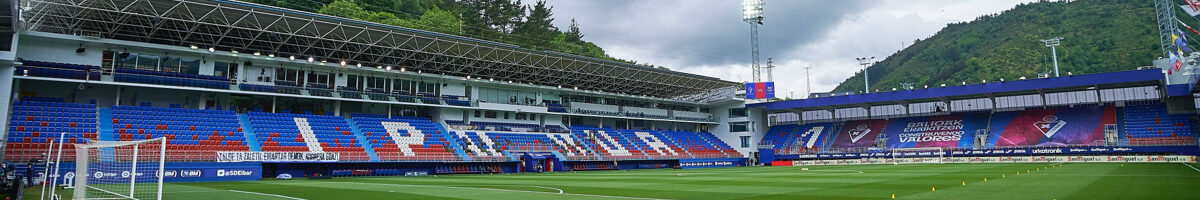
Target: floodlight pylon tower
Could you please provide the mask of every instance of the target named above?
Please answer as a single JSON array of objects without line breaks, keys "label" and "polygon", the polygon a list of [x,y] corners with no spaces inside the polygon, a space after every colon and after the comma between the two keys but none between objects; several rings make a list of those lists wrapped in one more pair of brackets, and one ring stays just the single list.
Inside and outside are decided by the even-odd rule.
[{"label": "floodlight pylon tower", "polygon": [[1175,13],[1175,10],[1178,5],[1169,0],[1155,0],[1156,19],[1159,32],[1160,45],[1161,49],[1162,57],[1166,58],[1170,57],[1170,53],[1175,45],[1171,36],[1174,31],[1178,30],[1177,25],[1177,21]]},{"label": "floodlight pylon tower", "polygon": [[1059,37],[1054,38],[1041,40],[1045,45],[1046,46],[1051,48],[1052,50],[1052,57],[1053,61],[1054,73],[1055,77],[1059,77],[1059,69],[1057,60],[1056,47],[1060,45],[1060,41],[1064,38],[1060,37]]},{"label": "floodlight pylon tower", "polygon": [[763,6],[765,3],[761,0],[743,0],[743,20],[751,25],[751,45],[752,67],[752,82],[761,82],[761,73],[759,43],[758,26],[763,24]]},{"label": "floodlight pylon tower", "polygon": [[870,57],[857,58],[855,59],[860,62],[858,63],[863,66],[864,82],[864,89],[863,93],[870,93],[869,84],[869,74],[867,70],[869,66],[873,61],[876,58],[874,56]]}]

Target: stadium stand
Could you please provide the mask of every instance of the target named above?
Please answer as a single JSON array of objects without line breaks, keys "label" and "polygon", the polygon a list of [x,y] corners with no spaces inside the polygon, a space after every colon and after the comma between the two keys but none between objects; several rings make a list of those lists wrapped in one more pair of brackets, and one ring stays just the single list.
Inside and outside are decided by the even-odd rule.
[{"label": "stadium stand", "polygon": [[218,89],[229,89],[229,80],[224,77],[172,72],[146,70],[130,68],[115,68],[114,80],[121,82],[126,82],[165,85],[196,87]]},{"label": "stadium stand", "polygon": [[256,136],[261,145],[263,151],[274,152],[334,152],[339,153],[341,160],[350,161],[368,161],[369,157],[355,136],[351,132],[349,126],[343,118],[334,116],[303,114],[251,112],[248,115]]},{"label": "stadium stand", "polygon": [[470,107],[471,106],[471,102],[468,97],[452,95],[442,95],[442,98],[446,100],[447,105]]},{"label": "stadium stand", "polygon": [[734,157],[734,155],[730,155],[726,153],[726,148],[716,145],[709,141],[704,139],[702,135],[711,135],[711,133],[703,132],[671,131],[665,131],[661,133],[666,136],[670,140],[679,145],[693,156],[696,158],[723,158]]},{"label": "stadium stand", "polygon": [[451,131],[452,137],[455,143],[464,148],[471,160],[476,161],[505,161],[510,160],[502,152],[503,150],[490,138],[486,132],[478,131]]},{"label": "stadium stand", "polygon": [[[60,133],[66,133],[63,142],[68,144],[85,143],[98,138],[97,131],[97,107],[93,104],[64,103],[61,98],[26,97],[19,101],[14,102],[10,120],[9,133],[5,150],[5,160],[22,162],[40,157],[51,145],[51,140],[58,144]],[[63,159],[74,159],[74,147],[64,146]]]},{"label": "stadium stand", "polygon": [[100,79],[99,66],[83,65],[61,63],[27,60],[19,59],[22,65],[18,66],[15,73],[20,76],[33,76],[59,78],[75,79],[98,80]]},{"label": "stadium stand", "polygon": [[566,108],[561,104],[557,103],[550,103],[546,104],[547,107],[549,112],[564,113],[568,112]]},{"label": "stadium stand", "polygon": [[398,117],[387,118],[386,116],[359,114],[352,114],[352,118],[381,161],[451,161],[460,159],[453,153],[455,147],[446,140],[446,135],[439,130],[438,124],[431,121],[427,118],[415,117]]},{"label": "stadium stand", "polygon": [[319,83],[315,83],[309,82],[311,83],[307,83],[307,87],[306,87],[309,92],[310,95],[316,96],[331,97],[332,95],[332,89],[327,84]]},{"label": "stadium stand", "polygon": [[667,159],[690,158],[687,152],[675,145],[673,141],[667,141],[662,139],[667,137],[661,135],[658,131],[649,130],[623,129],[618,131],[631,141],[635,146],[643,151],[652,159]]},{"label": "stadium stand", "polygon": [[582,138],[589,144],[592,144],[591,148],[599,151],[604,158],[611,159],[647,159],[649,158],[633,145],[633,143],[617,130],[605,128],[599,128],[580,126],[571,126],[572,133],[577,137]]},{"label": "stadium stand", "polygon": [[1145,146],[1146,145],[1193,145],[1196,141],[1192,138],[1193,126],[1195,120],[1192,115],[1182,114],[1169,114],[1165,104],[1143,104],[1126,106],[1124,110],[1124,125],[1129,145]]},{"label": "stadium stand", "polygon": [[294,81],[282,80],[273,81],[275,85],[274,87],[275,91],[273,92],[288,94],[295,94],[297,95],[302,94],[300,85]]},{"label": "stadium stand", "polygon": [[760,141],[760,145],[770,145],[777,152],[787,152],[788,146],[794,142],[797,135],[798,125],[792,124],[779,124],[770,127],[764,135],[762,140]]},{"label": "stadium stand", "polygon": [[168,139],[167,151],[175,152],[166,159],[174,161],[215,161],[217,151],[249,151],[249,147],[244,144],[245,138],[235,113],[231,111],[149,107],[137,106],[114,106],[112,115],[113,129],[119,141],[129,141],[149,139],[164,137]]}]

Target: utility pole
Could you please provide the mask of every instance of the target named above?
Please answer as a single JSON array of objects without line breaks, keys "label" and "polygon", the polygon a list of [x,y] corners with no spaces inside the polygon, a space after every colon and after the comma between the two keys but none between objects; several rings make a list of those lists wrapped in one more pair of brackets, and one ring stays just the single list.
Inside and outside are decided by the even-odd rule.
[{"label": "utility pole", "polygon": [[804,68],[806,72],[806,96],[807,99],[807,96],[811,96],[811,76],[810,72],[811,66],[807,66]]},{"label": "utility pole", "polygon": [[767,82],[773,82],[773,68],[775,68],[775,66],[773,64],[772,58],[768,58],[768,62],[766,67],[765,67],[767,70]]},{"label": "utility pole", "polygon": [[855,59],[863,66],[864,82],[864,92],[862,93],[868,93],[870,92],[869,87],[869,74],[867,70],[869,66],[875,57],[871,57],[867,58],[868,57],[859,58]]},{"label": "utility pole", "polygon": [[1060,46],[1060,40],[1064,39],[1061,37],[1056,37],[1054,38],[1041,40],[1045,45],[1046,46],[1052,48],[1052,55],[1055,77],[1059,77],[1059,69],[1057,61],[1056,50],[1056,46]]}]

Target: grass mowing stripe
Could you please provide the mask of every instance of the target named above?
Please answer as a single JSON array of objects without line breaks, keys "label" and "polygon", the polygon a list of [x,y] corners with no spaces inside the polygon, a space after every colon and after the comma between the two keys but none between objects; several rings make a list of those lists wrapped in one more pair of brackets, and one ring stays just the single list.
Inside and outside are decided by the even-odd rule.
[{"label": "grass mowing stripe", "polygon": [[280,195],[272,194],[261,193],[255,192],[244,191],[236,190],[227,190],[227,191],[240,193],[253,194],[258,195],[275,197],[288,199],[299,200],[307,200],[305,199],[292,197]]},{"label": "grass mowing stripe", "polygon": [[[1119,164],[1075,163],[1048,165],[1041,163],[1009,163],[1005,164],[936,164],[776,167],[753,167],[685,170],[667,169],[624,171],[602,171],[532,174],[427,176],[423,177],[369,177],[337,178],[330,180],[272,180],[237,182],[174,183],[165,185],[167,199],[180,200],[264,199],[272,197],[226,191],[233,190],[282,195],[306,199],[553,199],[844,199],[889,199],[893,193],[900,199],[1190,199],[1200,196],[1200,173],[1191,167],[1181,168],[1174,163]],[[863,174],[828,175],[847,171],[861,171]],[[37,187],[26,191],[32,191],[35,199]],[[219,191],[203,192],[210,189]]]}]

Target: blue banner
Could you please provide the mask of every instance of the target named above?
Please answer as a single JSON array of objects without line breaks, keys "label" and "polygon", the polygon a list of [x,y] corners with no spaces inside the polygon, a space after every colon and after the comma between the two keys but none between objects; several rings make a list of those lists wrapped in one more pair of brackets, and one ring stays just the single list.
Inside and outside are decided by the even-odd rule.
[{"label": "blue banner", "polygon": [[[942,156],[951,156],[955,157],[964,156],[1005,156],[1028,155],[1055,154],[1112,154],[1135,153],[1171,153],[1181,155],[1196,155],[1200,154],[1200,147],[1194,146],[1140,146],[1138,147],[1051,147],[1029,148],[998,149],[976,150],[965,150],[947,151],[943,152]],[[811,154],[793,155],[776,155],[776,160],[820,159],[843,159],[866,158],[893,158],[892,152],[877,151],[879,152],[863,153]],[[937,152],[905,152],[901,155],[895,157],[934,157],[938,156]]]},{"label": "blue banner", "polygon": [[707,159],[683,159],[679,160],[679,165],[681,169],[711,168],[732,167],[737,167],[744,166],[745,159],[737,158],[709,158]]},{"label": "blue banner", "polygon": [[[170,162],[165,163],[163,176],[164,182],[195,182],[218,181],[239,181],[260,180],[262,176],[261,163],[255,162],[233,163],[199,162]],[[135,171],[116,169],[93,169],[87,174],[89,182],[94,181],[112,182],[117,181],[127,181],[132,177],[154,176],[160,175],[157,170],[157,163],[145,162],[140,162],[138,166],[144,166]],[[59,173],[59,183],[71,184],[80,175],[75,174],[75,163],[61,163]]]}]

